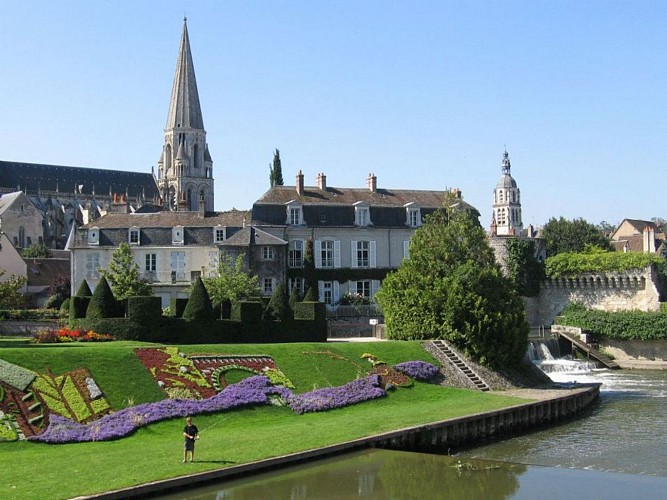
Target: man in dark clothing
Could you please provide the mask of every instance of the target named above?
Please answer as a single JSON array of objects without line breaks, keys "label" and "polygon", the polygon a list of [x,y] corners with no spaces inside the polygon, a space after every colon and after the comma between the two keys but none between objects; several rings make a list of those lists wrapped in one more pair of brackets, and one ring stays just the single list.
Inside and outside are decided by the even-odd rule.
[{"label": "man in dark clothing", "polygon": [[186,463],[188,451],[190,454],[190,461],[194,463],[194,456],[195,442],[199,437],[198,432],[198,428],[192,423],[192,419],[188,416],[186,419],[186,424],[184,428],[183,434],[185,439],[184,446],[183,463]]}]

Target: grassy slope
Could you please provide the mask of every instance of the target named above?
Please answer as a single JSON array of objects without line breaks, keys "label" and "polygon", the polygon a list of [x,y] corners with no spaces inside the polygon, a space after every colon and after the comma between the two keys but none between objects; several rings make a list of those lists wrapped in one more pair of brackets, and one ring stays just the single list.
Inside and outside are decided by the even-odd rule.
[{"label": "grassy slope", "polygon": [[[111,442],[51,445],[24,442],[0,444],[0,497],[33,498],[64,498],[103,491],[170,477],[244,463],[357,438],[404,427],[516,404],[521,402],[515,398],[419,383],[413,387],[392,392],[386,398],[324,413],[297,415],[287,408],[263,407],[195,417],[202,436],[197,451],[199,463],[181,464],[183,422],[179,419],[162,422],[140,430],[130,437]],[[358,358],[361,353],[370,352],[390,364],[415,359],[433,361],[417,342],[385,342],[381,343],[237,345],[184,346],[183,351],[234,354],[266,354],[271,356],[301,392],[328,385],[340,385],[355,378],[358,369],[351,361],[366,369],[366,362]],[[131,398],[135,404],[162,398],[152,379],[133,357],[131,343],[54,346],[34,348],[1,348],[0,358],[40,372],[48,367],[55,373],[86,365],[116,408],[124,407]],[[328,356],[303,353],[324,350],[331,351],[349,360],[332,359]]]}]

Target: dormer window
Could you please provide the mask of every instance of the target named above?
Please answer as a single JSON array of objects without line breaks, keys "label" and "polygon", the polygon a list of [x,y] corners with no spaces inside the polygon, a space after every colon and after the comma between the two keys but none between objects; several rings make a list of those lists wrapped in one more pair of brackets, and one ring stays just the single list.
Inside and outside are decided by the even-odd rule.
[{"label": "dormer window", "polygon": [[140,243],[140,229],[136,227],[132,227],[129,229],[128,240],[129,244],[132,245],[139,245]]},{"label": "dormer window", "polygon": [[410,227],[419,227],[421,224],[421,211],[419,206],[414,203],[409,203],[403,206],[406,208],[406,224]]},{"label": "dormer window", "polygon": [[214,243],[219,243],[223,242],[226,238],[226,227],[224,226],[217,226],[213,228],[213,235]]},{"label": "dormer window", "polygon": [[89,229],[87,234],[88,244],[91,245],[98,246],[99,244],[99,238],[100,234],[99,229],[98,227],[94,227],[90,229]]},{"label": "dormer window", "polygon": [[184,244],[184,230],[183,226],[175,226],[172,230],[172,245],[178,245],[180,246]]},{"label": "dormer window", "polygon": [[355,225],[360,226],[367,226],[371,225],[370,215],[370,211],[368,206],[364,204],[355,204]]},{"label": "dormer window", "polygon": [[287,203],[287,224],[295,226],[296,225],[304,225],[303,216],[303,207],[292,202]]}]

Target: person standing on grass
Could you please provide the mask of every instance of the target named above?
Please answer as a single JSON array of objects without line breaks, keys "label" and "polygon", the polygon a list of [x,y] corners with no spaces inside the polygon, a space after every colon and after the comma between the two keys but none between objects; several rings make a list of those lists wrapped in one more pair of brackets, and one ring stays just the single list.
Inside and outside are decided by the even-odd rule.
[{"label": "person standing on grass", "polygon": [[183,463],[186,463],[188,451],[190,454],[190,462],[194,462],[195,441],[199,438],[198,429],[192,422],[192,419],[189,415],[186,419],[186,424],[183,431],[183,435],[185,439],[184,444]]}]

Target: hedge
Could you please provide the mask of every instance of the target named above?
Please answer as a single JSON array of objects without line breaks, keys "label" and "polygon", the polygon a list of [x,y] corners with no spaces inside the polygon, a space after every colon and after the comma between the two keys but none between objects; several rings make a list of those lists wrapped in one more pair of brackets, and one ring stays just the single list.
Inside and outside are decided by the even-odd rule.
[{"label": "hedge", "polygon": [[70,323],[74,320],[80,318],[85,318],[87,310],[91,297],[87,297],[73,296],[70,300],[70,306],[69,315]]},{"label": "hedge", "polygon": [[547,277],[552,278],[567,277],[587,273],[620,272],[636,269],[643,269],[650,265],[665,266],[665,260],[658,255],[638,252],[596,252],[592,253],[563,253],[547,258],[545,270]]},{"label": "hedge", "polygon": [[141,323],[149,323],[162,316],[161,300],[160,297],[150,296],[144,296],[140,297],[131,297],[127,299],[128,318]]},{"label": "hedge", "polygon": [[569,304],[556,321],[559,324],[578,327],[591,334],[604,338],[616,340],[667,340],[667,315],[662,308],[660,312],[629,311],[609,312],[586,309],[582,304]]},{"label": "hedge", "polygon": [[8,320],[12,321],[33,320],[40,320],[59,319],[59,309],[4,309],[0,311],[0,320],[4,321]]}]

